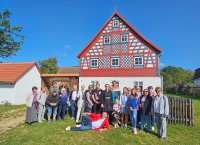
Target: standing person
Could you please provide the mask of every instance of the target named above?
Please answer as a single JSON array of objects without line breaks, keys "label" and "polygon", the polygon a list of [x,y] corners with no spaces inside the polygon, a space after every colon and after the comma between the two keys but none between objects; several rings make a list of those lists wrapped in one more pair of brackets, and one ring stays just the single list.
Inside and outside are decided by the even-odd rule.
[{"label": "standing person", "polygon": [[[142,95],[141,88],[140,86],[135,86],[136,92],[139,98],[141,98]],[[141,109],[140,108],[138,109],[138,113],[137,113],[137,122],[138,122],[138,124],[140,124],[141,125]],[[139,106],[139,107],[141,107]]]},{"label": "standing person", "polygon": [[100,89],[100,84],[98,83],[97,82],[96,87],[93,92],[94,92],[93,101],[93,112],[98,114],[101,113],[101,100],[103,92],[103,91],[104,90]]},{"label": "standing person", "polygon": [[92,100],[94,94],[93,91],[93,85],[89,85],[88,88],[88,90],[86,92],[85,107],[85,112],[90,112],[91,113],[92,112],[93,102],[92,103],[93,98]]},{"label": "standing person", "polygon": [[134,87],[131,91],[131,94],[129,98],[129,105],[128,105],[130,110],[131,116],[130,114],[132,125],[132,131],[135,133],[133,134],[137,134],[137,128],[136,130],[137,121],[137,117],[138,103],[138,96]]},{"label": "standing person", "polygon": [[62,88],[61,91],[61,95],[60,93],[59,98],[58,113],[58,119],[60,119],[64,120],[66,113],[67,103],[66,103],[68,99],[68,95],[65,88]]},{"label": "standing person", "polygon": [[118,98],[115,100],[115,104],[113,105],[113,109],[114,113],[113,111],[114,123],[114,128],[120,127],[117,125],[121,122],[119,122],[120,112],[121,107],[120,106],[120,102]]},{"label": "standing person", "polygon": [[47,98],[46,87],[42,86],[41,88],[41,92],[39,93],[37,97],[37,101],[39,104],[38,120],[39,123],[43,122],[41,121],[44,120],[44,115],[46,110],[45,105],[46,100]]},{"label": "standing person", "polygon": [[70,94],[69,98],[71,106],[71,119],[75,119],[76,113],[77,107],[76,109],[77,105],[77,96],[78,94],[77,85],[73,85],[73,89]]},{"label": "standing person", "polygon": [[56,91],[59,96],[60,91],[59,93],[59,89],[56,81],[54,81],[52,87],[50,89],[49,94],[52,94],[54,90],[55,91]]},{"label": "standing person", "polygon": [[26,98],[26,107],[27,105],[26,117],[25,122],[29,124],[30,126],[32,122],[34,122],[38,121],[37,114],[37,104],[38,106],[37,101],[37,97],[38,93],[37,92],[38,90],[36,86],[33,86],[32,89],[32,93],[28,94],[28,96]]},{"label": "standing person", "polygon": [[151,108],[151,114],[154,114],[155,112],[156,119],[157,129],[158,137],[160,137],[160,139],[164,139],[166,138],[167,126],[167,122],[166,120],[169,114],[169,107],[168,98],[162,94],[162,90],[161,87],[156,87],[155,92],[156,90],[157,95],[154,97]]},{"label": "standing person", "polygon": [[107,112],[109,118],[109,122],[111,125],[112,121],[112,113],[113,109],[112,98],[112,93],[110,89],[110,86],[107,84],[106,83],[105,88],[102,99],[101,101],[104,112]]},{"label": "standing person", "polygon": [[148,133],[150,132],[151,124],[151,110],[152,96],[151,98],[148,94],[148,90],[146,89],[144,89],[142,98],[141,99],[140,101],[141,105],[140,103],[141,109],[141,129],[143,132],[145,124],[147,123],[147,128],[146,132]]},{"label": "standing person", "polygon": [[121,112],[121,127],[123,128],[127,128],[128,118],[128,110],[127,105],[128,95],[128,91],[127,87],[124,87],[123,90],[123,92],[120,97]]},{"label": "standing person", "polygon": [[67,94],[70,94],[69,88],[67,87],[65,81],[63,81],[62,80],[61,85],[59,88],[59,92],[61,95],[61,92],[62,88],[66,89]]},{"label": "standing person", "polygon": [[59,100],[58,93],[57,95],[57,90],[53,90],[53,93],[48,96],[46,101],[48,108],[48,121],[50,124],[51,121],[51,117],[53,111],[53,122],[57,121],[56,120],[57,111]]},{"label": "standing person", "polygon": [[[148,97],[149,95],[152,99],[153,100],[156,95],[155,91],[154,91],[152,86],[148,86]],[[155,120],[155,114],[152,114],[151,117],[151,130],[153,131],[154,130]]]},{"label": "standing person", "polygon": [[85,85],[83,85],[82,84],[81,89],[78,93],[78,97],[77,95],[78,101],[77,105],[78,109],[76,119],[76,123],[77,123],[80,121],[78,120],[82,118],[82,114],[84,113],[85,107]]}]

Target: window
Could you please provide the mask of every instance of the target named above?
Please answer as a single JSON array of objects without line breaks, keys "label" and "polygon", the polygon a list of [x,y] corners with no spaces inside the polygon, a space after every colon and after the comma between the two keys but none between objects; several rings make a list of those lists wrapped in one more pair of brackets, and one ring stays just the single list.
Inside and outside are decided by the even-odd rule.
[{"label": "window", "polygon": [[113,23],[113,27],[119,27],[119,20],[114,20]]},{"label": "window", "polygon": [[112,67],[116,67],[117,66],[118,68],[119,64],[119,58],[118,57],[114,57],[113,59],[112,57],[112,64],[111,62]]},{"label": "window", "polygon": [[98,58],[91,58],[91,66],[90,64],[91,68],[97,68],[98,66]]},{"label": "window", "polygon": [[104,39],[104,44],[109,44],[110,42],[110,36],[105,36]]},{"label": "window", "polygon": [[141,56],[137,56],[135,57],[134,58],[134,65],[137,66],[143,66],[143,57]]},{"label": "window", "polygon": [[126,34],[122,34],[121,37],[121,42],[128,42],[128,35]]},{"label": "window", "polygon": [[135,85],[132,87],[138,87],[138,85],[141,89],[142,92],[143,88],[143,82],[141,81],[135,81],[133,85]]}]

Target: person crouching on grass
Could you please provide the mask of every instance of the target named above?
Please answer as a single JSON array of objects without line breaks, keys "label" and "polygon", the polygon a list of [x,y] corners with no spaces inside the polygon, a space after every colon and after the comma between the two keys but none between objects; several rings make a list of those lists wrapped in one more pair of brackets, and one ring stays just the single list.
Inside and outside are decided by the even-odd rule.
[{"label": "person crouching on grass", "polygon": [[111,114],[113,114],[114,122],[114,128],[120,127],[117,125],[120,124],[119,120],[121,105],[120,107],[120,102],[118,98],[116,99],[115,100],[115,104],[113,106],[113,111],[115,111]]},{"label": "person crouching on grass", "polygon": [[81,131],[90,130],[101,131],[105,131],[110,129],[108,118],[108,114],[105,112],[101,113],[103,114],[97,114],[91,113],[85,112],[87,113],[84,113],[82,118],[81,125],[77,125],[76,127],[70,127],[70,126],[66,128],[66,131]]}]

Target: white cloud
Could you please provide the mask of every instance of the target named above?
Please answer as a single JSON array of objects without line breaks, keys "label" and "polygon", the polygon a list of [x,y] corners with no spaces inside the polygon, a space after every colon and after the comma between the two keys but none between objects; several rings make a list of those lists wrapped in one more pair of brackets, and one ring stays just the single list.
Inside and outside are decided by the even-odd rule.
[{"label": "white cloud", "polygon": [[67,53],[63,53],[63,56],[66,57],[67,55]]},{"label": "white cloud", "polygon": [[160,62],[159,65],[161,67],[165,67],[168,66],[164,63]]},{"label": "white cloud", "polygon": [[65,43],[64,48],[70,48],[70,47],[67,43],[66,45]]}]

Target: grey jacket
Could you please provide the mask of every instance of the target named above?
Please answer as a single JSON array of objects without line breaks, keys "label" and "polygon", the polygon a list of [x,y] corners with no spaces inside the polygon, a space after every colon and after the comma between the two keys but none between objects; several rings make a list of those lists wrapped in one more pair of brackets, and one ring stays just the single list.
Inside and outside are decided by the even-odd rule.
[{"label": "grey jacket", "polygon": [[[167,96],[161,95],[160,98],[161,96],[160,101],[160,105],[159,109],[160,107],[159,114],[166,116],[170,115],[169,114],[169,105]],[[155,113],[154,107],[155,105],[155,100],[157,96],[155,96],[152,103],[151,110],[152,113]]]},{"label": "grey jacket", "polygon": [[38,103],[42,105],[46,105],[45,104],[47,98],[47,94],[46,93],[40,92],[39,94],[38,92],[37,101]]}]

